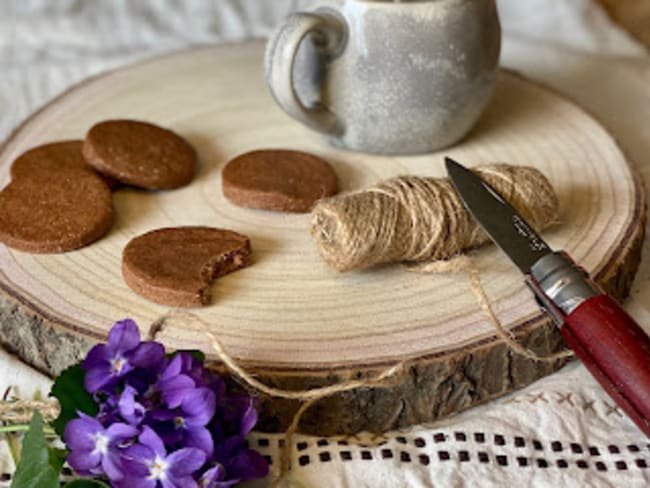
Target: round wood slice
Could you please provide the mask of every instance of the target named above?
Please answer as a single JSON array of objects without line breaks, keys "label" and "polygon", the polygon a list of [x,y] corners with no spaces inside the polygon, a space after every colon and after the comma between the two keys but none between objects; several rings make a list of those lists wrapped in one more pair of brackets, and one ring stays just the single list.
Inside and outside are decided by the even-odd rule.
[{"label": "round wood slice", "polygon": [[[321,137],[290,119],[274,104],[265,87],[262,71],[263,43],[254,42],[177,53],[103,75],[76,86],[27,120],[0,150],[0,186],[8,183],[10,163],[24,150],[46,142],[79,138],[96,122],[112,118],[136,118],[166,126],[188,138],[200,154],[201,166],[195,182],[183,189],[154,193],[124,188],[115,194],[116,222],[109,235],[85,249],[60,255],[31,255],[0,246],[0,336],[4,345],[41,370],[54,374],[81,358],[94,342],[104,339],[114,321],[127,317],[136,318],[145,336],[153,325],[159,329],[157,337],[171,348],[199,348],[211,354],[210,342],[197,326],[177,320],[162,322],[159,318],[170,311],[137,295],[126,286],[120,272],[121,251],[130,239],[149,230],[168,226],[203,225],[227,228],[250,236],[254,251],[254,265],[220,279],[214,285],[212,306],[191,311],[206,322],[230,354],[270,385],[293,389],[311,388],[353,378],[364,378],[405,360],[406,371],[385,388],[366,388],[333,396],[314,405],[302,420],[301,431],[323,434],[379,431],[440,418],[517,389],[560,368],[563,362],[535,362],[516,355],[495,336],[493,327],[480,310],[466,275],[419,275],[398,265],[342,275],[326,267],[309,234],[310,216],[250,210],[233,206],[222,196],[220,174],[225,163],[238,154],[261,148],[285,148],[311,152],[333,162],[344,190],[360,189],[401,173],[444,176],[444,154],[471,166],[492,161],[535,166],[549,177],[561,201],[561,223],[544,235],[555,248],[566,250],[618,299],[626,296],[639,261],[646,211],[643,184],[610,135],[582,109],[546,88],[507,71],[501,74],[493,101],[477,128],[460,145],[438,153],[413,157],[381,157],[338,150],[326,144]],[[497,314],[523,345],[543,356],[562,349],[562,339],[535,302],[518,270],[493,245],[472,253]],[[299,403],[261,396],[261,429],[285,429]]]}]

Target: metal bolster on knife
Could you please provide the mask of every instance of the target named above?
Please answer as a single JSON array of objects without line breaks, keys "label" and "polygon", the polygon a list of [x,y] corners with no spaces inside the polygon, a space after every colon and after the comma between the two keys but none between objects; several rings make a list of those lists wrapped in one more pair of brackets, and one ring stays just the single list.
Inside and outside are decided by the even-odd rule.
[{"label": "metal bolster on knife", "polygon": [[585,271],[581,268],[564,252],[554,252],[543,257],[533,265],[527,278],[526,282],[533,292],[540,303],[549,313],[559,328],[564,324],[566,316],[570,314],[582,303],[592,297],[602,294],[600,288],[590,279]]}]

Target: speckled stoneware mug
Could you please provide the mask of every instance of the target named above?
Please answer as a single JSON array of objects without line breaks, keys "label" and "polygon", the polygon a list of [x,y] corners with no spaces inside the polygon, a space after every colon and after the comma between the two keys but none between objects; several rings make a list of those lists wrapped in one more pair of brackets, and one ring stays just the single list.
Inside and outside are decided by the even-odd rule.
[{"label": "speckled stoneware mug", "polygon": [[291,116],[310,127],[329,136],[331,144],[354,150],[387,154],[426,153],[451,145],[466,135],[476,122],[490,99],[497,72],[501,41],[501,31],[495,0],[344,0],[311,12],[291,14],[268,42],[265,66],[267,83],[277,103]]}]

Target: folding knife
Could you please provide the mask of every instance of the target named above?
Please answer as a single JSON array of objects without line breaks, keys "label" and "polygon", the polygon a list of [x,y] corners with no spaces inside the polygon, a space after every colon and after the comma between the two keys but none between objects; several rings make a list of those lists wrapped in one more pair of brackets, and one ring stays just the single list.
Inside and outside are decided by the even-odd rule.
[{"label": "folding knife", "polygon": [[446,157],[447,171],[454,187],[470,213],[491,238],[524,273],[526,281],[542,308],[546,310],[559,328],[566,343],[608,393],[646,435],[650,437],[650,339],[640,326],[610,297],[564,252],[555,252],[500,194],[473,172],[451,159]]}]

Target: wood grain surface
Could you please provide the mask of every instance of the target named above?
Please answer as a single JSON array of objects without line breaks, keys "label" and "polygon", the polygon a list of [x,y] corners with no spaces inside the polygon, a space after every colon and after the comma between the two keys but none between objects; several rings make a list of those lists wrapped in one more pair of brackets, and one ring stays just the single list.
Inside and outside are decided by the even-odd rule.
[{"label": "wood grain surface", "polygon": [[[216,281],[212,305],[192,310],[222,342],[229,353],[270,385],[286,388],[314,387],[352,378],[363,378],[403,360],[408,366],[389,388],[359,390],[330,397],[313,407],[305,417],[301,430],[322,434],[379,431],[443,417],[524,386],[558,369],[563,362],[541,363],[515,355],[498,339],[471,292],[469,278],[463,275],[426,275],[410,272],[398,265],[342,275],[326,268],[309,235],[310,216],[250,210],[233,206],[222,196],[220,172],[226,162],[238,154],[263,147],[311,151],[333,163],[344,190],[360,189],[397,174],[443,175],[445,154],[469,166],[490,162],[532,165],[544,172],[558,191],[562,222],[544,235],[552,246],[566,250],[618,299],[626,296],[639,261],[645,221],[645,194],[641,181],[609,134],[581,108],[546,88],[507,71],[501,74],[493,101],[478,126],[461,144],[440,153],[409,157],[381,157],[330,148],[318,135],[295,123],[276,107],[264,86],[262,70],[263,43],[254,42],[180,52],[103,75],[74,87],[27,120],[0,149],[0,186],[8,183],[10,163],[24,150],[44,142],[82,137],[95,122],[110,118],[133,118],[161,124],[187,137],[200,154],[201,166],[195,181],[187,188],[155,193],[123,188],[115,194],[116,221],[109,235],[85,249],[61,255],[29,255],[0,246],[0,340],[36,368],[54,374],[80,358],[95,341],[104,339],[112,323],[127,316],[137,320],[144,334],[170,310],[139,297],[126,286],[119,271],[122,250],[130,238],[156,228],[181,225],[206,225],[228,228],[250,236],[254,252],[254,265]],[[485,289],[501,321],[516,334],[521,343],[543,356],[563,348],[562,338],[537,306],[516,268],[496,248],[489,246],[472,255],[481,273]],[[206,335],[193,326],[167,326],[157,336],[170,347],[211,350]],[[298,406],[295,401],[262,398],[262,429],[284,429]]]}]

